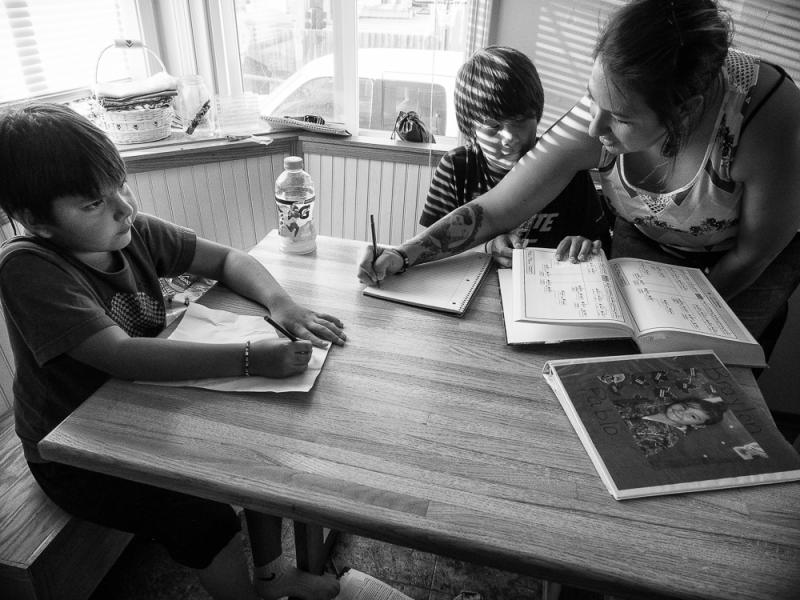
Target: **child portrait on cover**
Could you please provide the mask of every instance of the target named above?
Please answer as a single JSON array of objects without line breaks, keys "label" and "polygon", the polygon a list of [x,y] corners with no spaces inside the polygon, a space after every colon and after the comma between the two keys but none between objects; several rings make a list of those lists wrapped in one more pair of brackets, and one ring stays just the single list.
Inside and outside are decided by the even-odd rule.
[{"label": "child portrait on cover", "polygon": [[[614,407],[624,425],[624,433],[630,436],[631,442],[653,468],[666,468],[691,464],[718,463],[768,457],[745,426],[731,409],[736,403],[736,397],[731,395],[726,385],[722,390],[702,369],[662,370],[637,373],[610,372],[597,377],[606,392],[605,397]],[[621,431],[617,428],[612,428],[616,433]]]},{"label": "child portrait on cover", "polygon": [[720,423],[726,408],[725,403],[720,398],[708,399],[699,398],[678,400],[672,397],[650,399],[636,396],[633,402],[618,402],[614,403],[633,437],[636,444],[646,456],[651,456],[673,446],[694,430]]}]

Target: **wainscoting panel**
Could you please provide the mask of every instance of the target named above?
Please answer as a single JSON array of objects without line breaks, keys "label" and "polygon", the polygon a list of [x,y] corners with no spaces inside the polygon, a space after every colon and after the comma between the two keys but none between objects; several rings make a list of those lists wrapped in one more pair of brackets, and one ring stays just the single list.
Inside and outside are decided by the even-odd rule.
[{"label": "wainscoting panel", "polygon": [[316,214],[319,233],[336,237],[368,241],[370,237],[369,215],[374,214],[377,236],[380,243],[397,244],[414,235],[419,228],[417,224],[434,170],[431,166],[317,154],[306,154],[305,159],[306,167],[316,184],[317,194]]},{"label": "wainscoting panel", "polygon": [[274,180],[282,169],[283,155],[274,155],[261,158],[250,158],[151,171],[129,175],[128,181],[137,197],[141,210],[190,228],[203,237],[241,249],[249,249],[278,224],[274,207]]},{"label": "wainscoting panel", "polygon": [[[203,237],[242,249],[249,249],[278,224],[274,202],[274,181],[282,170],[283,154],[142,172],[129,175],[129,182],[138,199],[141,210],[191,228]],[[430,166],[317,154],[306,154],[305,165],[316,185],[317,197],[315,217],[319,234],[366,241],[370,239],[369,215],[374,213],[379,243],[396,244],[414,235],[433,172]]]}]

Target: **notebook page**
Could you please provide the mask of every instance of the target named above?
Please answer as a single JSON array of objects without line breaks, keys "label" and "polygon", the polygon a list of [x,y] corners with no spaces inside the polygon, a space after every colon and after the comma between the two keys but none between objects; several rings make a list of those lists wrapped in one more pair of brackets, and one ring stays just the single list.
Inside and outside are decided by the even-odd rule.
[{"label": "notebook page", "polygon": [[456,314],[463,315],[489,268],[491,264],[491,256],[477,251],[470,251],[442,260],[415,266],[404,273],[391,276],[381,282],[380,287],[368,286],[362,291],[365,295]]}]

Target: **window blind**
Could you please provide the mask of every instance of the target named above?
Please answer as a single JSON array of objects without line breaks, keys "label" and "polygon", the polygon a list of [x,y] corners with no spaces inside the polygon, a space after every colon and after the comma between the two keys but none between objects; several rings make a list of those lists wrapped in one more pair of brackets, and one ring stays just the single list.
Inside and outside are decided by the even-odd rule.
[{"label": "window blind", "polygon": [[[116,38],[140,38],[135,0],[3,0],[0,10],[0,63],[4,66],[0,77],[0,102],[11,101],[37,96],[54,96],[69,90],[92,87],[95,77],[95,68],[100,52]],[[116,52],[109,52],[108,60],[103,60],[101,78],[117,78],[133,75],[145,67],[140,51],[134,55],[123,56]]]},{"label": "window blind", "polygon": [[[624,4],[626,0],[539,0],[525,4],[524,10],[530,13],[515,16],[531,24],[532,48],[528,52],[537,67],[545,90],[545,109],[540,128],[541,132],[568,110],[583,93],[591,71],[591,55],[599,30],[616,8]],[[800,4],[795,0],[721,0],[720,5],[729,12],[734,21],[734,45],[741,49],[761,56],[763,60],[781,65],[796,82],[800,83]]]}]

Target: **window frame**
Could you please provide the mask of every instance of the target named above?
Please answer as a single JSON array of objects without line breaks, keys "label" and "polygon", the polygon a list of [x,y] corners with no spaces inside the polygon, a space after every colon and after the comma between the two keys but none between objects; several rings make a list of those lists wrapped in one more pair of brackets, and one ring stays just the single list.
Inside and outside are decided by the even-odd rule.
[{"label": "window frame", "polygon": [[[243,94],[242,68],[237,31],[235,0],[171,0],[167,3],[156,0],[132,0],[132,10],[139,22],[140,41],[161,58],[168,72],[178,77],[187,74],[199,74],[207,83],[212,91],[220,96],[234,96]],[[334,34],[334,95],[343,108],[345,127],[355,135],[387,137],[386,131],[360,127],[359,119],[358,34],[358,9],[354,0],[330,0],[331,21]],[[38,100],[62,102],[76,101],[91,96],[93,87],[89,85],[34,97]],[[148,55],[148,68],[152,74],[161,69],[154,57]],[[490,3],[492,0],[472,0],[477,3]],[[16,104],[20,101],[12,101],[4,104]],[[147,143],[136,146],[148,147]]]},{"label": "window frame", "polygon": [[[387,131],[360,127],[360,108],[358,58],[359,47],[358,34],[358,14],[357,3],[352,0],[330,0],[331,19],[334,44],[334,97],[343,109],[343,126],[355,135],[386,137]],[[198,56],[205,55],[218,58],[212,61],[212,71],[199,73],[205,79],[216,83],[215,87],[220,95],[235,95],[243,93],[241,61],[238,41],[234,0],[218,0],[219,10],[205,10],[208,0],[188,0],[197,12],[192,14],[192,22],[203,22],[212,35],[207,41],[201,40],[196,44],[195,52]],[[487,34],[491,25],[491,15],[483,16]],[[486,0],[474,0],[476,5],[492,5]]]}]

